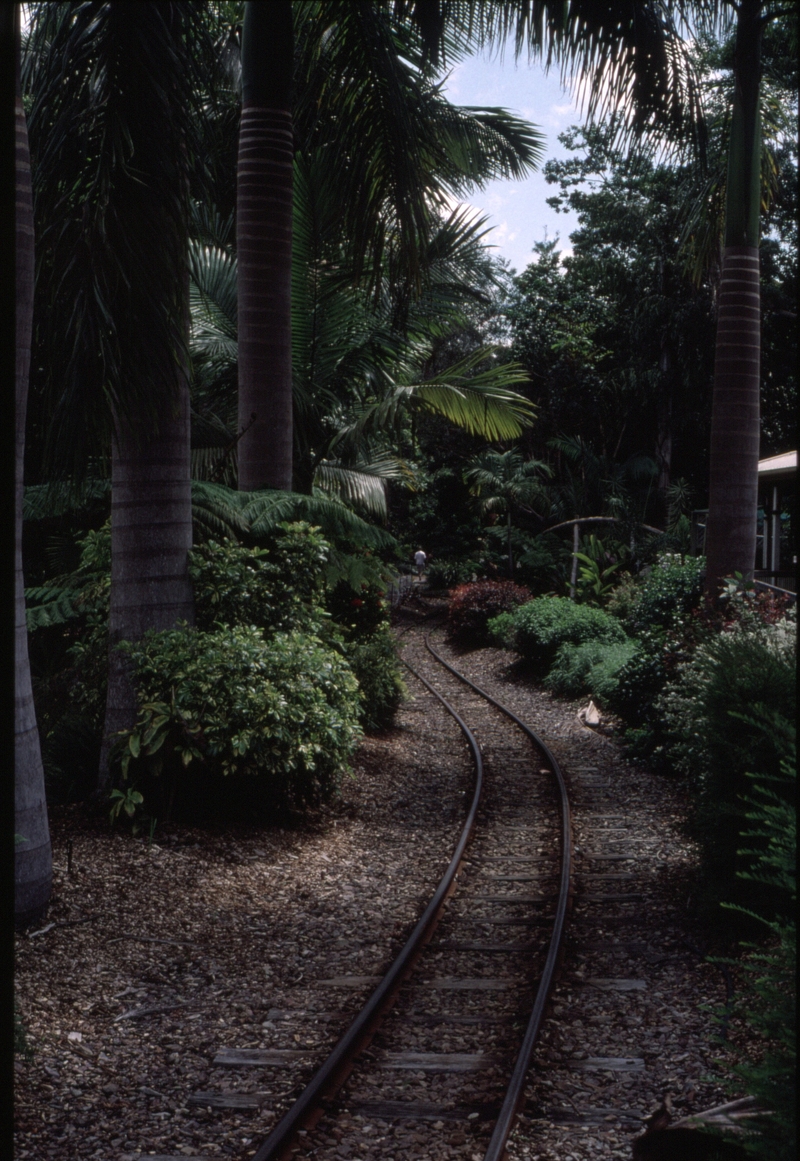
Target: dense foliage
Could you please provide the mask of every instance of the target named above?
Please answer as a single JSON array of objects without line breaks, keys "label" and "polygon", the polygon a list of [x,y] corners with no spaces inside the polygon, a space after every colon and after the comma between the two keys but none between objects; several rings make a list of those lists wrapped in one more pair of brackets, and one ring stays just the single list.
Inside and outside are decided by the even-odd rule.
[{"label": "dense foliage", "polygon": [[491,619],[522,605],[532,597],[527,589],[510,581],[499,581],[485,580],[458,586],[451,591],[448,618],[448,627],[453,636],[466,641],[480,641],[485,639],[488,624]]},{"label": "dense foliage", "polygon": [[255,778],[257,785],[251,799],[264,807],[303,806],[331,795],[358,741],[357,684],[345,660],[308,632],[274,633],[267,641],[257,627],[225,626],[210,632],[187,627],[148,635],[140,642],[123,646],[133,664],[139,693],[140,710],[136,726],[121,739],[118,754],[125,779],[146,779],[151,789],[155,778],[168,785],[167,814],[177,787],[182,790],[183,806],[192,803],[192,781],[200,764],[211,777]]},{"label": "dense foliage", "polygon": [[679,669],[654,706],[665,722],[666,736],[660,752],[671,767],[688,777],[694,795],[693,830],[702,851],[704,889],[711,900],[729,899],[736,885],[737,851],[743,821],[741,798],[747,789],[747,771],[756,770],[767,779],[779,777],[782,754],[780,737],[752,719],[752,707],[761,705],[788,720],[794,720],[796,708],[796,619],[792,615],[773,625],[765,625],[750,611],[728,631],[712,633]]},{"label": "dense foliage", "polygon": [[193,550],[190,565],[195,595],[197,626],[209,630],[217,623],[254,625],[265,631],[300,629],[314,630],[322,615],[321,601],[323,595],[324,569],[328,556],[328,546],[317,530],[302,524],[283,524],[271,548],[245,547],[229,542],[221,544],[211,540]]},{"label": "dense foliage", "polygon": [[545,685],[558,695],[576,697],[586,692],[601,705],[607,705],[613,701],[618,685],[620,674],[640,648],[639,643],[631,639],[611,642],[594,639],[575,645],[567,642],[559,648],[545,680]]},{"label": "dense foliage", "polygon": [[779,775],[749,772],[750,791],[744,801],[746,823],[741,835],[749,844],[739,852],[744,868],[737,875],[768,889],[768,911],[748,916],[761,919],[765,943],[744,943],[745,954],[741,962],[742,995],[738,1011],[757,1038],[757,1047],[732,1068],[731,1087],[741,1085],[771,1112],[758,1123],[758,1135],[748,1142],[748,1152],[764,1161],[788,1161],[796,1156],[796,907],[796,737],[794,724],[761,706],[751,716],[751,722],[771,734],[781,754]]},{"label": "dense foliage", "polygon": [[510,620],[501,621],[499,628],[505,633],[507,645],[520,653],[525,660],[534,664],[540,669],[547,669],[553,662],[560,648],[567,645],[575,646],[589,641],[623,642],[626,635],[618,621],[603,610],[575,603],[566,598],[556,597],[541,597],[521,606]]}]

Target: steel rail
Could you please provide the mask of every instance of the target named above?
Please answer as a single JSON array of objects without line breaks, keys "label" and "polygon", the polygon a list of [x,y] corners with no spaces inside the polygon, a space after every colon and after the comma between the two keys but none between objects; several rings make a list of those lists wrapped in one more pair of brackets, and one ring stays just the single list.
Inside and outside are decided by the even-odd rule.
[{"label": "steel rail", "polygon": [[554,924],[545,965],[542,972],[532,1012],[499,1115],[483,1161],[502,1161],[507,1141],[522,1103],[524,1085],[554,977],[563,937],[569,900],[572,856],[572,840],[569,801],[565,782],[557,761],[544,741],[513,712],[453,667],[432,647],[426,633],[424,642],[432,655],[457,678],[469,686],[515,722],[544,754],[554,773],[558,787],[562,830],[562,847],[559,891]]},{"label": "steel rail", "polygon": [[255,1153],[251,1161],[278,1161],[288,1155],[300,1130],[315,1123],[321,1114],[323,1102],[332,1098],[347,1078],[354,1065],[356,1056],[370,1041],[382,1016],[391,1005],[401,984],[413,965],[418,955],[431,936],[444,905],[454,886],[466,848],[472,835],[483,788],[483,763],[478,743],[466,724],[451,705],[408,662],[403,663],[445,707],[458,723],[470,746],[476,771],[475,787],[469,812],[450,863],[426,909],[407,941],[368,1001],[299,1097]]}]

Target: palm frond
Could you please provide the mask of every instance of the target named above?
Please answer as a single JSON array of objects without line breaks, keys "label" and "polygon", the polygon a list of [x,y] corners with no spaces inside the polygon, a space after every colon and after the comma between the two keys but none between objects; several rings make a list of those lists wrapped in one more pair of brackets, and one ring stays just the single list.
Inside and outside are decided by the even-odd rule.
[{"label": "palm frond", "polygon": [[127,420],[139,431],[154,427],[166,394],[176,399],[180,367],[186,366],[185,285],[188,188],[207,31],[199,6],[160,2],[137,5],[87,0],[74,4],[32,4],[28,80],[31,105],[29,118],[37,234],[37,317],[47,321],[39,330],[40,356],[48,372],[49,462],[77,477],[85,471],[91,451],[105,448],[114,423]]},{"label": "palm frond", "polygon": [[389,533],[361,518],[338,499],[316,491],[311,495],[278,491],[260,491],[241,494],[243,498],[243,513],[249,524],[252,536],[270,535],[283,521],[304,521],[320,527],[326,537],[334,541],[350,541],[357,545],[375,549],[391,549],[397,543]]},{"label": "palm frond", "polygon": [[250,525],[244,510],[243,495],[223,485],[204,480],[192,480],[192,513],[195,530],[195,539],[205,539],[209,537],[226,538],[236,541],[249,532]]},{"label": "palm frond", "polygon": [[80,616],[73,603],[77,594],[76,590],[69,588],[45,586],[27,588],[25,592],[27,627],[29,632],[65,623]]},{"label": "palm frond", "polygon": [[409,468],[395,457],[386,454],[373,458],[371,463],[363,462],[350,466],[337,461],[323,460],[317,465],[314,475],[314,484],[316,488],[338,499],[371,517],[385,521],[387,516],[386,485],[387,480],[408,480],[410,476]]},{"label": "palm frond", "polygon": [[445,370],[439,375],[407,389],[416,405],[441,416],[472,434],[481,436],[490,442],[515,439],[535,421],[535,407],[528,399],[513,390],[514,386],[529,383],[527,372],[520,364],[505,363],[478,370],[481,365],[496,356],[492,348],[481,348]]},{"label": "palm frond", "polygon": [[101,479],[88,477],[76,483],[71,480],[55,480],[41,485],[30,485],[25,488],[23,502],[23,519],[32,521],[62,515],[68,512],[80,510],[93,502],[105,499],[110,495],[111,479]]}]

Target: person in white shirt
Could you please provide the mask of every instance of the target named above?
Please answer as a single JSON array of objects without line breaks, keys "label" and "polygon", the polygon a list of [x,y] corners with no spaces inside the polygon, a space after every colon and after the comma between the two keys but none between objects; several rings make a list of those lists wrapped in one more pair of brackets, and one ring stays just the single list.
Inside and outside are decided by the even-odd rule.
[{"label": "person in white shirt", "polygon": [[415,552],[414,559],[418,576],[422,576],[426,561],[426,553],[420,548]]}]

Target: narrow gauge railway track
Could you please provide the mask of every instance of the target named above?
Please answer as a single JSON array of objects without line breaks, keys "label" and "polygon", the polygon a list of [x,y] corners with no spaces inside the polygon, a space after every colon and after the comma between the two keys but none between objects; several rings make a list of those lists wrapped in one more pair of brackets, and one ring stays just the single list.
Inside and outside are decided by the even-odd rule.
[{"label": "narrow gauge railway track", "polygon": [[[273,1161],[286,1157],[356,1157],[365,1145],[389,1158],[397,1147],[404,1158],[474,1156],[477,1147],[487,1161],[500,1160],[518,1108],[559,954],[569,898],[571,847],[569,809],[563,777],[548,747],[510,711],[459,674],[426,642],[426,649],[412,645],[406,662],[417,680],[454,716],[469,742],[475,764],[475,784],[467,806],[467,817],[448,868],[410,938],[368,1001],[299,1098],[255,1153],[253,1161]],[[491,748],[492,757],[485,770],[480,745]],[[414,1124],[425,1132],[408,1132]]]}]

